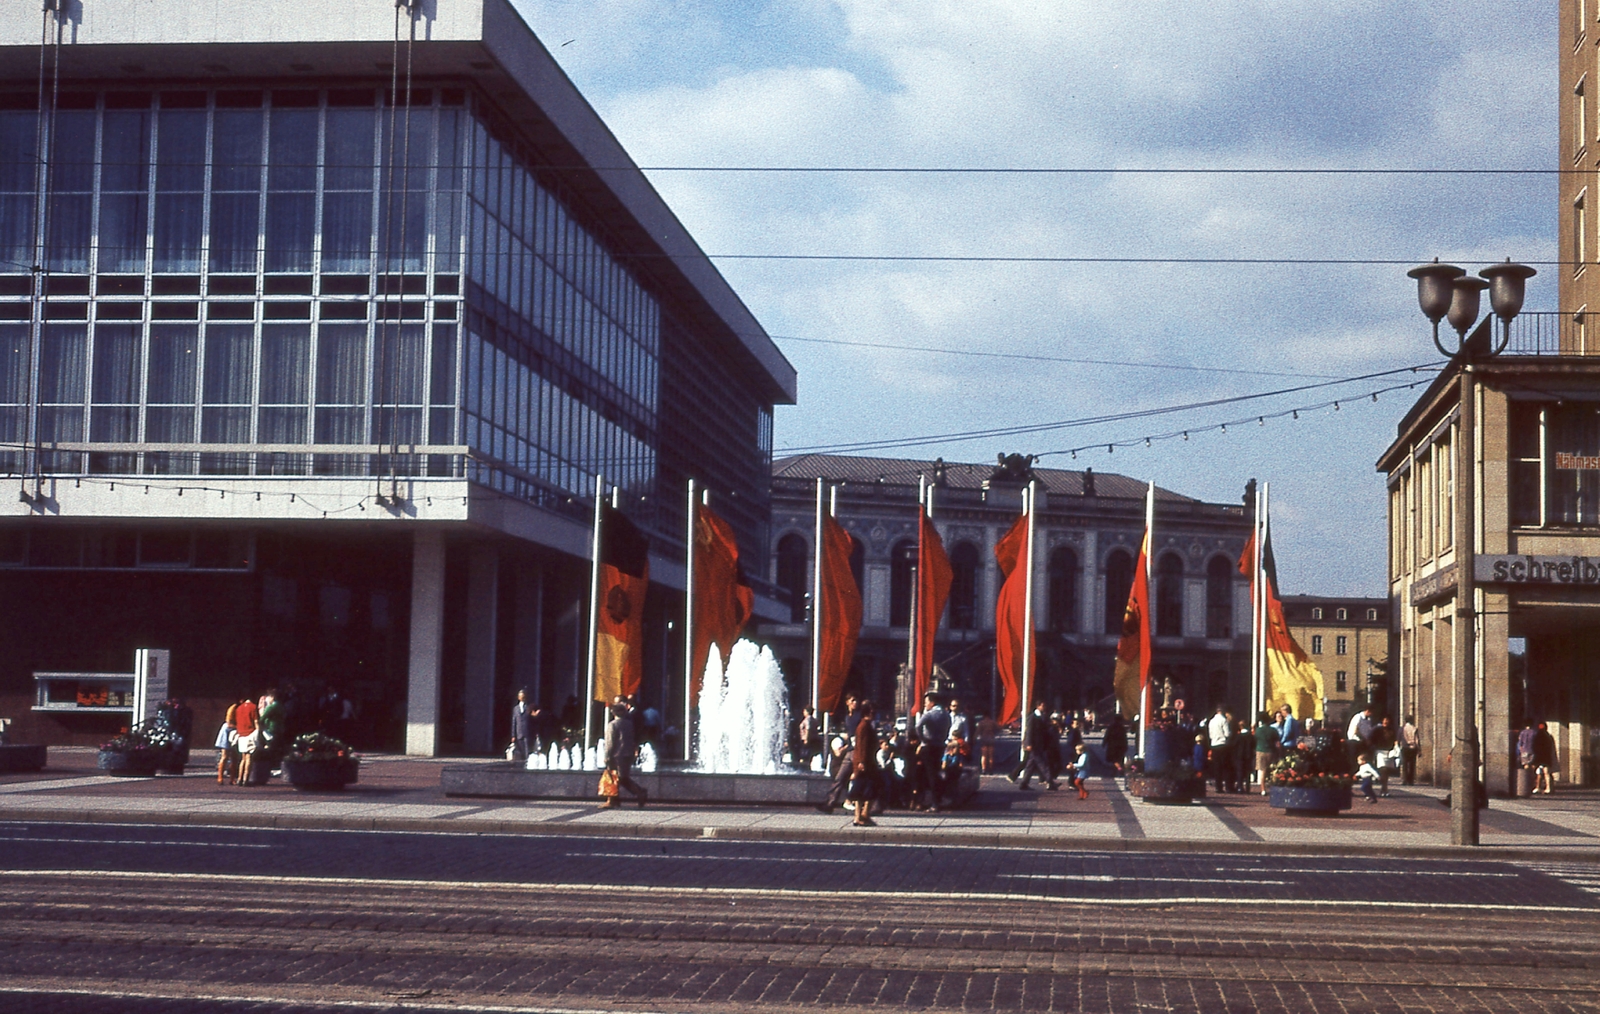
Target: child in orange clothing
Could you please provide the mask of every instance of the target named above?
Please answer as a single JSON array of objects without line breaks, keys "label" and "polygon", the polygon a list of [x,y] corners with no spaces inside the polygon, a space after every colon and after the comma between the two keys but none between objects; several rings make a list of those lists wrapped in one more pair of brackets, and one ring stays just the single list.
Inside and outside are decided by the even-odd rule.
[{"label": "child in orange clothing", "polygon": [[1075,755],[1071,780],[1073,786],[1078,790],[1080,800],[1088,799],[1087,780],[1089,769],[1090,757],[1084,744],[1080,743],[1075,746]]}]

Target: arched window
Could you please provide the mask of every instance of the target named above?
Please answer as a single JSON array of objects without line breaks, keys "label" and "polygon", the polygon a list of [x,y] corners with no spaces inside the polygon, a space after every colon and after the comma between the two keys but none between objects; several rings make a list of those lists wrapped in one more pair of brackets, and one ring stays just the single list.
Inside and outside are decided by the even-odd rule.
[{"label": "arched window", "polygon": [[1107,557],[1105,567],[1105,630],[1106,634],[1121,635],[1124,616],[1133,580],[1133,556],[1124,550],[1119,549],[1114,551]]},{"label": "arched window", "polygon": [[796,623],[805,622],[809,547],[804,538],[797,534],[792,533],[782,537],[778,542],[776,583],[789,595],[791,622]]},{"label": "arched window", "polygon": [[1234,566],[1225,556],[1214,556],[1208,564],[1206,580],[1206,637],[1211,638],[1227,638],[1232,636],[1232,594]]},{"label": "arched window", "polygon": [[894,544],[890,554],[891,564],[890,626],[910,626],[911,604],[917,557],[917,543],[913,540],[907,539]]},{"label": "arched window", "polygon": [[1169,553],[1161,557],[1158,563],[1156,576],[1155,633],[1159,636],[1180,637],[1183,632],[1183,562],[1178,554]]},{"label": "arched window", "polygon": [[1071,632],[1076,630],[1078,605],[1077,600],[1079,561],[1072,548],[1062,546],[1051,552],[1048,565],[1048,613],[1049,629],[1058,632]]},{"label": "arched window", "polygon": [[952,575],[948,609],[948,624],[951,629],[968,630],[977,629],[979,552],[975,546],[968,542],[958,542],[950,552]]}]

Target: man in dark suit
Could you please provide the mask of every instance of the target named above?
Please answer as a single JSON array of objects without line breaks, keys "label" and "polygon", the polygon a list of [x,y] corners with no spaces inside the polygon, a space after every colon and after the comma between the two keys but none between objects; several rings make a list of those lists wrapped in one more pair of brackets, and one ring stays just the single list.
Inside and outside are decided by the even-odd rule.
[{"label": "man in dark suit", "polygon": [[1037,775],[1052,791],[1059,788],[1058,782],[1053,778],[1050,761],[1050,752],[1057,749],[1058,741],[1043,702],[1037,702],[1033,713],[1029,716],[1023,742],[1024,762],[1018,785],[1020,790],[1029,790],[1032,776]]},{"label": "man in dark suit", "polygon": [[528,703],[526,690],[519,690],[517,694],[517,702],[512,709],[511,728],[513,739],[513,760],[519,763],[525,763],[532,747],[540,721],[540,710]]}]

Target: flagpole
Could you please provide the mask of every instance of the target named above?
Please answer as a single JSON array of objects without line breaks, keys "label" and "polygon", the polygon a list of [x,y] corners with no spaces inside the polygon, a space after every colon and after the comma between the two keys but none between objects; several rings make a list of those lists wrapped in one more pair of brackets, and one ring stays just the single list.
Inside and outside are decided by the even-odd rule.
[{"label": "flagpole", "polygon": [[[1144,552],[1145,577],[1148,600],[1152,573],[1152,562],[1154,547],[1153,528],[1155,493],[1155,483],[1151,481],[1147,490],[1146,507],[1146,530]],[[1145,672],[1141,682],[1141,700],[1139,754],[1144,757],[1146,738],[1149,721],[1149,701],[1150,693],[1148,676],[1151,659],[1141,659]],[[1148,627],[1150,623],[1149,609],[1147,604],[1141,611],[1140,622]]]},{"label": "flagpole", "polygon": [[1253,731],[1260,711],[1259,686],[1256,676],[1259,666],[1259,644],[1257,619],[1259,610],[1260,580],[1259,570],[1260,522],[1260,496],[1258,492],[1251,496],[1252,518],[1252,536],[1249,544],[1250,552],[1251,607],[1250,636],[1249,723]]},{"label": "flagpole", "polygon": [[916,668],[916,650],[918,637],[920,568],[922,549],[920,517],[924,510],[927,491],[926,476],[919,473],[919,487],[917,511],[919,518],[917,548],[917,562],[912,566],[908,626],[908,651],[905,682],[900,703],[907,721],[908,737],[910,733],[911,716],[918,702],[914,699],[918,680]]},{"label": "flagpole", "polygon": [[1261,577],[1261,606],[1259,679],[1262,704],[1266,707],[1268,699],[1270,669],[1268,659],[1267,645],[1270,619],[1270,598],[1273,590],[1268,586],[1268,577],[1266,573],[1266,549],[1270,536],[1270,481],[1262,483],[1262,533],[1258,549]]},{"label": "flagpole", "polygon": [[686,762],[692,760],[692,720],[693,704],[695,609],[695,550],[697,538],[696,525],[696,484],[694,478],[689,478],[687,486],[686,592],[684,633],[685,641],[685,689],[683,739],[683,758]]},{"label": "flagpole", "polygon": [[821,643],[822,635],[822,574],[824,554],[823,539],[823,503],[824,481],[822,477],[817,477],[815,505],[813,587],[811,599],[812,645],[812,688],[811,699],[814,717],[819,718],[823,723],[825,734],[831,722],[820,714]]},{"label": "flagpole", "polygon": [[1027,731],[1027,716],[1032,714],[1032,683],[1034,639],[1033,621],[1034,555],[1034,545],[1036,529],[1036,514],[1035,507],[1037,480],[1030,480],[1025,492],[1024,508],[1027,516],[1026,566],[1024,588],[1024,619],[1022,665],[1022,699],[1021,706],[1023,717],[1022,731],[1025,744]]},{"label": "flagpole", "polygon": [[601,523],[604,500],[604,476],[597,474],[595,481],[595,500],[592,541],[592,567],[590,593],[588,643],[586,673],[587,684],[584,715],[584,747],[585,763],[593,742],[593,708],[596,677],[599,599],[602,539]]}]

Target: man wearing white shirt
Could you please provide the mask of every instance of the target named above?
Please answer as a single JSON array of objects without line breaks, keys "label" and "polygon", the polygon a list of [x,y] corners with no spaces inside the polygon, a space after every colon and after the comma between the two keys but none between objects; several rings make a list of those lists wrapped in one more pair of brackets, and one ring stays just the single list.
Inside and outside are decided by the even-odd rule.
[{"label": "man wearing white shirt", "polygon": [[1232,719],[1224,705],[1219,704],[1206,727],[1211,752],[1212,768],[1215,777],[1217,793],[1222,793],[1234,778],[1233,770],[1234,766],[1229,746],[1232,734]]}]

